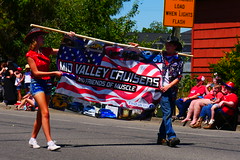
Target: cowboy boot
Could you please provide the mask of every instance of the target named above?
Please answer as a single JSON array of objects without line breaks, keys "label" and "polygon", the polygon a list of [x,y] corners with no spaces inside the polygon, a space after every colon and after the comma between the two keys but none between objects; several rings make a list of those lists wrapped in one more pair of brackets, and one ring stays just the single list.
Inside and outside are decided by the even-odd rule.
[{"label": "cowboy boot", "polygon": [[196,124],[189,126],[192,128],[201,128],[202,123],[203,119],[204,118],[200,117],[197,122],[198,123],[194,123]]}]

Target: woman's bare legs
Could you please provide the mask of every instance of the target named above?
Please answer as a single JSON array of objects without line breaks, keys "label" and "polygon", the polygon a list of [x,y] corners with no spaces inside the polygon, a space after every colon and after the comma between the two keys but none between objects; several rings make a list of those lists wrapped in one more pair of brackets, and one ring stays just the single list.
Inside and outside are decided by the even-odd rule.
[{"label": "woman's bare legs", "polygon": [[212,102],[208,99],[201,99],[195,104],[194,109],[193,119],[192,122],[191,121],[190,125],[194,125],[197,121],[199,117],[202,107],[206,105],[211,103]]},{"label": "woman's bare legs", "polygon": [[36,138],[38,134],[41,127],[42,126],[47,142],[52,140],[50,130],[50,125],[49,118],[50,120],[49,110],[48,106],[49,96],[46,96],[44,92],[39,92],[41,93],[37,93],[34,97],[36,101],[38,104],[39,108],[37,112],[37,117],[34,123],[34,125],[32,133],[32,138]]},{"label": "woman's bare legs", "polygon": [[20,102],[22,103],[18,106],[17,107],[18,110],[23,108],[24,104],[26,103],[26,99],[24,99]]},{"label": "woman's bare legs", "polygon": [[196,100],[192,100],[189,106],[188,112],[187,115],[185,119],[181,121],[183,123],[189,121],[191,121],[191,118],[194,112],[194,107],[195,103],[199,100],[197,98]]},{"label": "woman's bare legs", "polygon": [[18,109],[22,109],[25,104],[28,103],[32,106],[34,106],[34,101],[32,99],[26,98],[22,100],[21,103],[17,108]]},{"label": "woman's bare legs", "polygon": [[36,105],[34,104],[34,100],[28,98],[27,100],[26,98],[26,103],[28,103],[32,106]]}]

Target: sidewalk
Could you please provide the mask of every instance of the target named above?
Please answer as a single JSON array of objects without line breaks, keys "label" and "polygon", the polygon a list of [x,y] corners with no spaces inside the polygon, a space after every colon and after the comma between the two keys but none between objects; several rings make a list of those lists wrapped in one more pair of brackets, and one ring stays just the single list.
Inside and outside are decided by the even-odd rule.
[{"label": "sidewalk", "polygon": [[[15,110],[13,109],[17,106],[13,105],[9,105],[7,107],[4,103],[0,103],[0,109],[13,110]],[[172,124],[177,126],[188,127],[189,127],[188,125],[189,123],[186,124],[186,126],[182,126],[182,124],[180,120],[175,120]],[[162,119],[161,118],[153,117],[151,118],[151,122],[158,123],[160,123]],[[240,125],[238,125],[236,129],[236,131],[240,131]],[[55,111],[56,110],[51,108],[51,111]],[[71,112],[75,114],[77,113],[75,112]],[[65,111],[60,111],[63,112]],[[58,111],[57,109],[56,111]]]}]

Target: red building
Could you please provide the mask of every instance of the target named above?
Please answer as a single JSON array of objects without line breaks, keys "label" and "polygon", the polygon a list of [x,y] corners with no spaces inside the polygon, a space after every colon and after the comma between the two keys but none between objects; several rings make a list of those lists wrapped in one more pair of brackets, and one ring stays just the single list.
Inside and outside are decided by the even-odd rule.
[{"label": "red building", "polygon": [[192,66],[191,71],[199,75],[203,75],[207,77],[211,77],[212,73],[205,73],[210,72],[209,65],[211,63],[217,63],[219,59],[225,55],[223,51],[230,51],[234,46],[237,42],[237,36],[240,36],[240,14],[239,10],[240,6],[240,0],[232,0],[228,1],[224,0],[196,0],[195,5],[195,13],[194,26],[192,29],[192,53],[194,56],[192,59]]}]

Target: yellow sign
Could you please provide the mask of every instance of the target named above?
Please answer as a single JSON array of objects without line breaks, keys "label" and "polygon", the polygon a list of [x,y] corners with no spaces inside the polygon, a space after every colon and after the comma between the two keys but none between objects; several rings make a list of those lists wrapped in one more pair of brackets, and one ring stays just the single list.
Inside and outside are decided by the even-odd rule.
[{"label": "yellow sign", "polygon": [[180,27],[189,28],[193,27],[194,12],[195,0],[165,0],[164,11],[164,16],[163,25],[165,26]]}]

